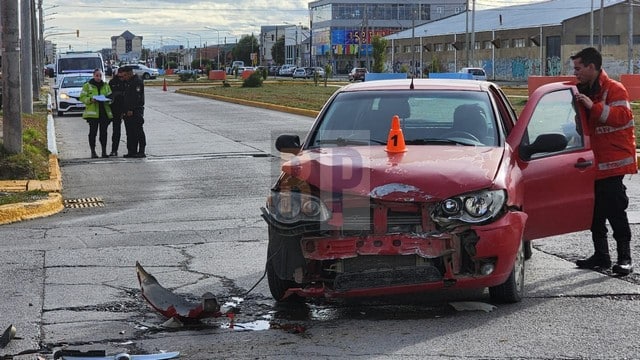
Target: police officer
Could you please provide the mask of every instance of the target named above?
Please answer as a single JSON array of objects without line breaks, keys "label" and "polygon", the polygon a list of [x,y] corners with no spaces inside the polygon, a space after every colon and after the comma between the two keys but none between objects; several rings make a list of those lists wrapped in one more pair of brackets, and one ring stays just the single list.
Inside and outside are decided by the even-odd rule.
[{"label": "police officer", "polygon": [[96,136],[99,129],[99,140],[101,145],[103,158],[108,158],[106,151],[108,126],[112,118],[112,114],[108,99],[111,95],[111,90],[109,84],[103,81],[103,74],[101,69],[95,69],[93,72],[93,78],[83,85],[79,98],[85,105],[85,109],[82,116],[86,120],[89,125],[89,133],[88,137],[91,153],[91,158],[98,158],[95,148],[96,144]]},{"label": "police officer", "polygon": [[114,69],[112,78],[109,82],[109,86],[111,87],[112,95],[111,100],[112,98],[111,109],[113,114],[112,125],[113,123],[112,138],[112,149],[109,156],[117,156],[117,154],[121,137],[121,129],[124,106],[124,100],[125,86],[126,84],[122,77],[122,72],[119,72],[118,69]]},{"label": "police officer", "polygon": [[143,127],[144,121],[144,106],[145,102],[144,91],[144,81],[138,76],[133,73],[133,69],[129,66],[120,67],[118,72],[122,71],[125,84],[124,97],[123,117],[126,131],[128,153],[123,156],[126,158],[142,158],[146,157],[145,151],[146,143],[146,138]]}]

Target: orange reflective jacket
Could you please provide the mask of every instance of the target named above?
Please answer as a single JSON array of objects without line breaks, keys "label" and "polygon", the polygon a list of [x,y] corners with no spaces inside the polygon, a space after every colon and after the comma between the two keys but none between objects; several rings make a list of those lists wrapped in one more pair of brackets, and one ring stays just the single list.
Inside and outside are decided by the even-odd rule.
[{"label": "orange reflective jacket", "polygon": [[589,112],[588,124],[592,140],[592,146],[597,162],[598,170],[596,178],[601,179],[613,176],[638,173],[634,127],[634,121],[628,93],[624,86],[619,82],[609,78],[605,71],[601,70],[598,80],[598,84],[592,88],[593,93],[587,94],[594,103]]}]

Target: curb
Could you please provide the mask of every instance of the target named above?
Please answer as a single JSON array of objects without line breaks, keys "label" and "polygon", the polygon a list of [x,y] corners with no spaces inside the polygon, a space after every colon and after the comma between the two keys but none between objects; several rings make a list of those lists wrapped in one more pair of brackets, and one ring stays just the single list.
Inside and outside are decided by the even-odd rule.
[{"label": "curb", "polygon": [[27,202],[3,205],[0,206],[0,225],[26,220],[49,216],[64,210],[63,199],[60,193],[62,187],[61,174],[57,157],[53,153],[49,157],[50,180],[16,180],[0,181],[0,191],[15,192],[40,190],[49,192],[48,198],[31,202]]},{"label": "curb", "polygon": [[55,136],[54,123],[51,108],[51,99],[48,95],[47,104],[48,113],[47,118],[47,135],[49,151],[52,153],[49,156],[49,180],[10,180],[0,181],[0,191],[9,192],[39,191],[44,191],[49,193],[47,198],[30,202],[0,205],[0,225],[49,216],[56,214],[64,209],[63,199],[61,194],[62,186],[62,178],[57,155],[57,150],[55,146]]},{"label": "curb", "polygon": [[213,99],[242,105],[246,105],[278,111],[283,112],[291,113],[299,115],[311,117],[316,118],[320,111],[295,108],[279,105],[259,102],[241,99],[209,94],[202,93],[183,89],[178,89],[174,91],[177,93],[190,95]]}]

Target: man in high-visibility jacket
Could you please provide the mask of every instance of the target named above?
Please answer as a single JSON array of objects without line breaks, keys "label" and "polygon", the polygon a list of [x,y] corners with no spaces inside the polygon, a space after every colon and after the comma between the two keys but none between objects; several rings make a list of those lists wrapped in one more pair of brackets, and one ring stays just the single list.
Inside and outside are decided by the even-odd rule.
[{"label": "man in high-visibility jacket", "polygon": [[637,165],[633,115],[631,109],[628,92],[621,83],[610,78],[602,67],[602,56],[597,49],[589,46],[571,57],[578,82],[577,86],[580,93],[576,98],[577,102],[586,108],[588,116],[588,131],[592,140],[592,146],[597,164],[595,187],[595,202],[591,230],[595,253],[591,257],[576,261],[578,268],[593,269],[608,269],[611,265],[608,245],[606,221],[608,220],[612,228],[617,247],[617,262],[611,270],[618,275],[629,275],[633,270],[630,246],[631,232],[626,211],[629,201],[623,181],[624,175],[637,173],[638,169]]}]

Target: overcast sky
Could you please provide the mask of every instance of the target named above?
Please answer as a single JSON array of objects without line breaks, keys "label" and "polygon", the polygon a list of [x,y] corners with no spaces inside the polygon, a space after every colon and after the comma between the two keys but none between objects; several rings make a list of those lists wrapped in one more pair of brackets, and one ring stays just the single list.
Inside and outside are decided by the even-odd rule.
[{"label": "overcast sky", "polygon": [[[143,37],[143,46],[156,49],[162,45],[188,45],[192,47],[207,44],[225,43],[230,43],[248,34],[259,35],[261,26],[278,24],[309,25],[307,0],[159,0],[43,0],[45,38],[58,44],[58,50],[68,50],[70,45],[73,51],[96,50],[111,47],[110,38],[127,30],[136,35]],[[476,8],[495,6],[506,6],[531,2],[538,2],[542,0],[476,0]],[[80,38],[75,36],[76,29],[80,30]],[[217,28],[217,32],[205,27]],[[445,2],[454,0],[441,0]]]}]

